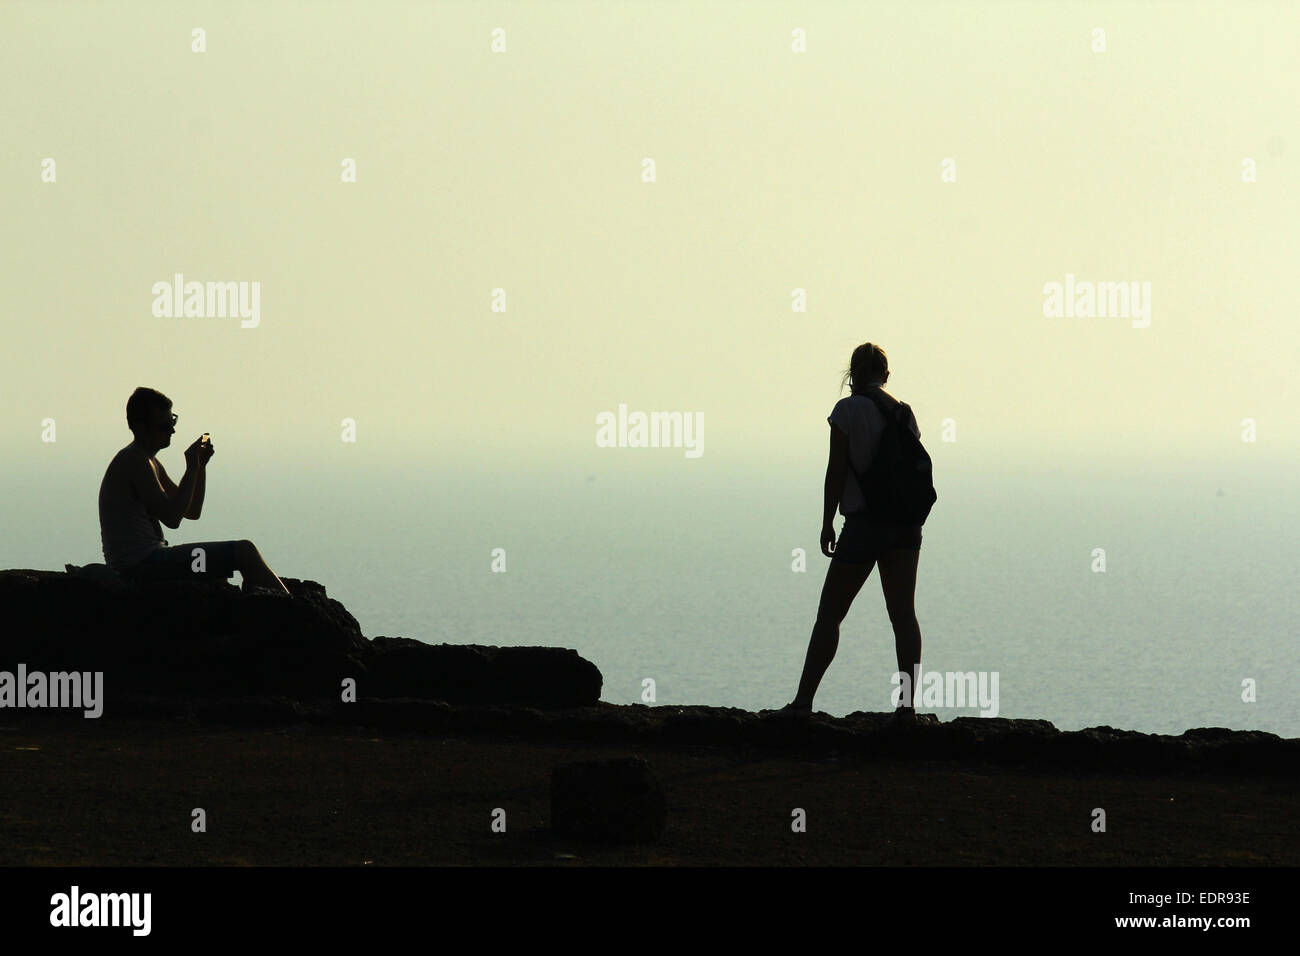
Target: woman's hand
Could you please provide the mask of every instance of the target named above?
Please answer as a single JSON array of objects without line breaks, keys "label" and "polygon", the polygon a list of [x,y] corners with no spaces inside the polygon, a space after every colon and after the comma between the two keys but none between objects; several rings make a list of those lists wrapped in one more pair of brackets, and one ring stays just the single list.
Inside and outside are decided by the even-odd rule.
[{"label": "woman's hand", "polygon": [[833,525],[823,525],[821,533],[820,543],[823,554],[828,557],[833,557],[833,549],[836,537]]},{"label": "woman's hand", "polygon": [[210,440],[209,441],[201,445],[203,452],[200,456],[199,460],[201,465],[205,466],[215,453],[214,448]]}]

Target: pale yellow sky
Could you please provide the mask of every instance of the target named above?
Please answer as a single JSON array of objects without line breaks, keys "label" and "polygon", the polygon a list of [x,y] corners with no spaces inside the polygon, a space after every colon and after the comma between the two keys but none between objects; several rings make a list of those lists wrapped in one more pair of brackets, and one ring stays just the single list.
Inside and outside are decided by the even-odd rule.
[{"label": "pale yellow sky", "polygon": [[[60,454],[95,462],[128,441],[123,404],[137,384],[167,392],[182,418],[172,456],[204,429],[222,449],[237,444],[289,457],[338,454],[341,419],[357,420],[357,448],[381,460],[595,471],[618,451],[595,448],[596,415],[627,407],[703,415],[703,456],[656,448],[632,463],[643,467],[757,466],[825,456],[827,417],[853,346],[875,340],[892,359],[891,392],[913,405],[936,466],[970,460],[1262,460],[1277,468],[1300,446],[1294,366],[1300,257],[1298,5],[1278,3],[696,3],[7,3],[0,7],[1,189],[4,333],[0,443],[12,463],[43,455],[41,420],[55,419]],[[153,286],[179,273],[187,280],[260,283],[259,325],[242,329],[239,317],[155,317]],[[1124,317],[1046,318],[1043,286],[1072,281],[1151,283],[1149,327]],[[1241,419],[1256,419],[1258,442],[1242,446]],[[206,53],[191,52],[193,28],[206,30]],[[793,289],[806,290],[807,312],[791,311]],[[345,158],[356,160],[356,183],[340,181]],[[656,182],[642,182],[643,158],[654,159]],[[41,181],[45,159],[55,160],[56,183]],[[492,52],[494,29],[504,29],[506,52]],[[791,52],[796,30],[805,31],[807,52]],[[1104,29],[1106,52],[1093,52],[1094,29]],[[499,287],[508,310],[491,311]]]}]

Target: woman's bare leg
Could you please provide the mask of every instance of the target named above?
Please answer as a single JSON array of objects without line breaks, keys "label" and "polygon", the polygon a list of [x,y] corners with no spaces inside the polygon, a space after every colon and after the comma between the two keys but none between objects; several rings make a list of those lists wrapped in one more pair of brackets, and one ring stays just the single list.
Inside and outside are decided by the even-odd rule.
[{"label": "woman's bare leg", "polygon": [[820,601],[816,622],[813,629],[797,694],[793,702],[797,706],[810,708],[819,684],[837,650],[840,625],[847,614],[854,599],[871,572],[872,563],[854,564],[832,560],[828,569]]},{"label": "woman's bare leg", "polygon": [[878,561],[882,589],[895,637],[898,672],[910,675],[913,700],[903,700],[899,710],[913,710],[917,689],[915,685],[921,659],[922,639],[914,607],[914,599],[919,550],[894,549],[881,556]]}]

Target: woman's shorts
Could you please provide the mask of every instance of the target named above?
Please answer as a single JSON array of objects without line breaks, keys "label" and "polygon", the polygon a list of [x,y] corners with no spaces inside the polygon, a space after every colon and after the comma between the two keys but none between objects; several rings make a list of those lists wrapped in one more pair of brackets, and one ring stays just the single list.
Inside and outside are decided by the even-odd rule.
[{"label": "woman's shorts", "polygon": [[[124,576],[135,582],[200,578],[227,580],[234,575],[235,569],[235,557],[238,541],[209,541],[158,548],[147,557],[125,572]],[[198,557],[193,554],[194,549],[204,549],[205,572],[198,572],[192,569]]]},{"label": "woman's shorts", "polygon": [[857,514],[846,516],[840,536],[832,553],[832,560],[853,564],[872,564],[889,551],[897,549],[916,550],[920,548],[922,537],[922,526],[875,522]]}]

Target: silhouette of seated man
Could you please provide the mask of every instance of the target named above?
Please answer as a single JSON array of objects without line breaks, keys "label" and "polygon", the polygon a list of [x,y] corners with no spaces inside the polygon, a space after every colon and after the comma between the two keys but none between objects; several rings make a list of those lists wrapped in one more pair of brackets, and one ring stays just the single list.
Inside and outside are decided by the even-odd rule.
[{"label": "silhouette of seated man", "polygon": [[[171,412],[172,401],[156,390],[140,386],[127,401],[127,421],[135,439],[117,453],[108,466],[100,487],[98,502],[102,547],[106,564],[132,583],[198,577],[229,579],[237,569],[243,577],[244,590],[257,586],[290,593],[250,540],[208,541],[170,547],[163,537],[160,523],[177,530],[182,519],[199,519],[205,494],[206,467],[214,452],[211,444],[198,439],[184,451],[187,468],[179,487],[173,483],[155,453],[170,445],[178,417]],[[206,567],[195,571],[195,548],[203,549]]]}]

